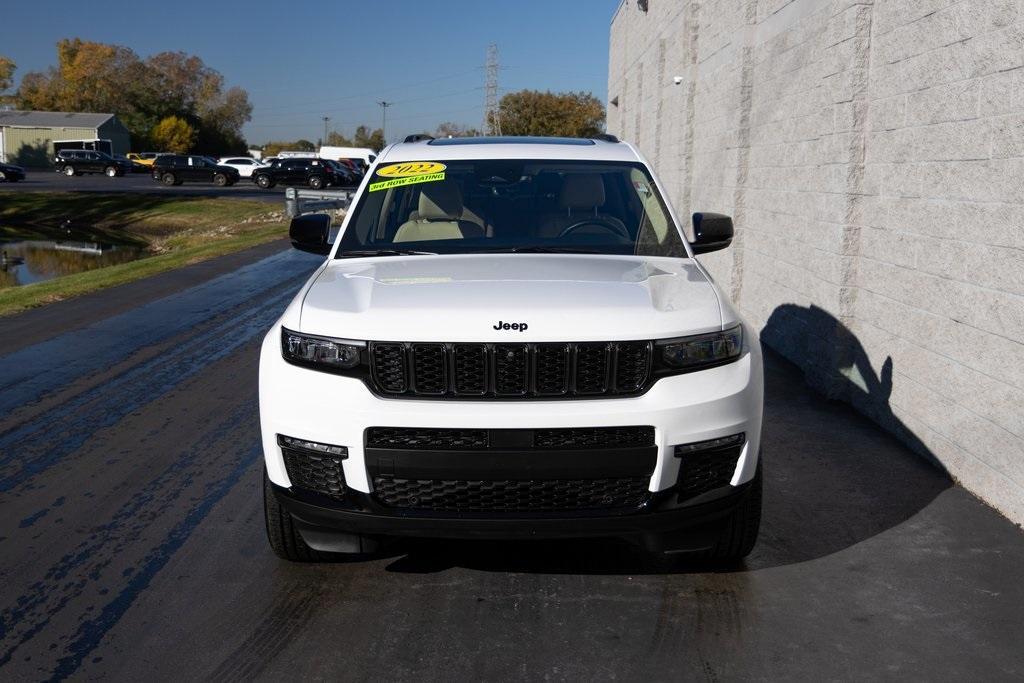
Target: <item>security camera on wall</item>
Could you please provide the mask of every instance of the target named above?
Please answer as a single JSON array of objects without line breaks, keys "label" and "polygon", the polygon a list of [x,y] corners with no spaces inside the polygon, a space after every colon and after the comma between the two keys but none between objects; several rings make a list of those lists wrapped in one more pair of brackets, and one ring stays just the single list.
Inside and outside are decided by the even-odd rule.
[{"label": "security camera on wall", "polygon": [[679,85],[684,81],[683,76],[676,76],[672,78],[675,85]]}]

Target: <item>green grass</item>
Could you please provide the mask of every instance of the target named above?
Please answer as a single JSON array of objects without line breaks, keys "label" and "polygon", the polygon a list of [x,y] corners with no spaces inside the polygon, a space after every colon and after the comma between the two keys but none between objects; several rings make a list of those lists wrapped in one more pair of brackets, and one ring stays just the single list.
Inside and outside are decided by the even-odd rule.
[{"label": "green grass", "polygon": [[261,201],[203,197],[188,197],[124,193],[114,194],[63,192],[35,192],[15,193],[4,193],[0,206],[0,226],[57,226],[69,220],[76,225],[122,232],[127,236],[145,236],[166,234],[184,229],[205,229],[276,217],[279,221],[283,207]]},{"label": "green grass", "polygon": [[218,198],[171,197],[130,194],[58,193],[5,193],[0,204],[0,236],[7,240],[39,238],[32,226],[56,227],[67,221],[76,226],[86,226],[111,238],[139,245],[149,250],[152,255],[133,261],[64,276],[34,284],[0,288],[0,317],[90,292],[126,283],[163,272],[286,237],[287,227],[280,208],[264,202]]}]

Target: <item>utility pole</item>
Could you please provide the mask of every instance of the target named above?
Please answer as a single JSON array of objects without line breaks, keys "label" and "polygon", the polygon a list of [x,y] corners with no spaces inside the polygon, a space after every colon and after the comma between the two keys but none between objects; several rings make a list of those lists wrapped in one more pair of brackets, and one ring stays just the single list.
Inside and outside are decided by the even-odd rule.
[{"label": "utility pole", "polygon": [[388,107],[393,105],[395,103],[384,101],[379,101],[378,103],[382,108],[382,136],[386,145],[387,138],[386,133],[386,112]]},{"label": "utility pole", "polygon": [[498,72],[499,68],[498,57],[498,49],[496,44],[490,44],[487,50],[487,59],[485,69],[486,74],[485,89],[485,107],[483,129],[484,135],[502,135],[498,99]]},{"label": "utility pole", "polygon": [[330,117],[324,115],[323,119],[324,123],[324,135],[322,145],[328,145],[329,125]]}]

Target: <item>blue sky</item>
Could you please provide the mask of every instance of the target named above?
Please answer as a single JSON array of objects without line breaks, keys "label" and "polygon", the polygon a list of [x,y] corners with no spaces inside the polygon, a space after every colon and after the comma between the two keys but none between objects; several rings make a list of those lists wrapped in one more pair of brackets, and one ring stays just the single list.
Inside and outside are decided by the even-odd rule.
[{"label": "blue sky", "polygon": [[67,36],[126,45],[143,56],[166,50],[180,50],[195,54],[224,75],[228,84],[247,88],[254,106],[253,119],[244,131],[250,142],[260,143],[270,139],[319,138],[324,132],[323,116],[331,116],[331,128],[349,133],[359,124],[381,125],[380,99],[395,102],[388,110],[388,139],[433,128],[444,120],[480,126],[483,109],[484,65],[488,43],[498,44],[501,67],[498,81],[503,91],[525,88],[590,91],[606,102],[608,35],[611,17],[620,0],[519,0],[510,3],[491,0],[368,0],[205,2],[186,0],[158,3],[147,0],[68,2],[35,0],[10,3],[4,10],[7,27],[0,29],[0,53],[18,62],[16,78],[28,71],[44,69],[55,62],[55,41]]}]

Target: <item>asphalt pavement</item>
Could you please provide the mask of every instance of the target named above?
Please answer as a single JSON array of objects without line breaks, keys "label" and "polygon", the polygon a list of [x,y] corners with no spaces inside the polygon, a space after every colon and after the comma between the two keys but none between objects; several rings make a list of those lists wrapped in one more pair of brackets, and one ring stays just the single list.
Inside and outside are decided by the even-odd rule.
[{"label": "asphalt pavement", "polygon": [[102,192],[188,196],[229,197],[245,199],[255,199],[283,203],[284,187],[280,186],[269,189],[262,189],[253,184],[249,178],[242,178],[235,186],[221,188],[209,183],[185,183],[179,186],[165,186],[155,180],[147,173],[132,173],[121,177],[109,178],[101,174],[93,174],[70,177],[48,170],[28,170],[26,179],[16,183],[0,182],[0,198],[7,192],[47,191]]},{"label": "asphalt pavement", "polygon": [[849,408],[810,393],[796,369],[768,352],[765,434],[765,517],[760,543],[746,563],[725,569],[686,563],[671,573],[649,570],[638,552],[614,542],[529,543],[417,541],[368,561],[302,566],[276,560],[264,541],[256,368],[259,339],[317,263],[317,258],[274,245],[65,302],[0,321],[0,680],[93,679],[142,680],[530,680],[805,679],[1020,680],[1024,675],[1024,533]]}]

